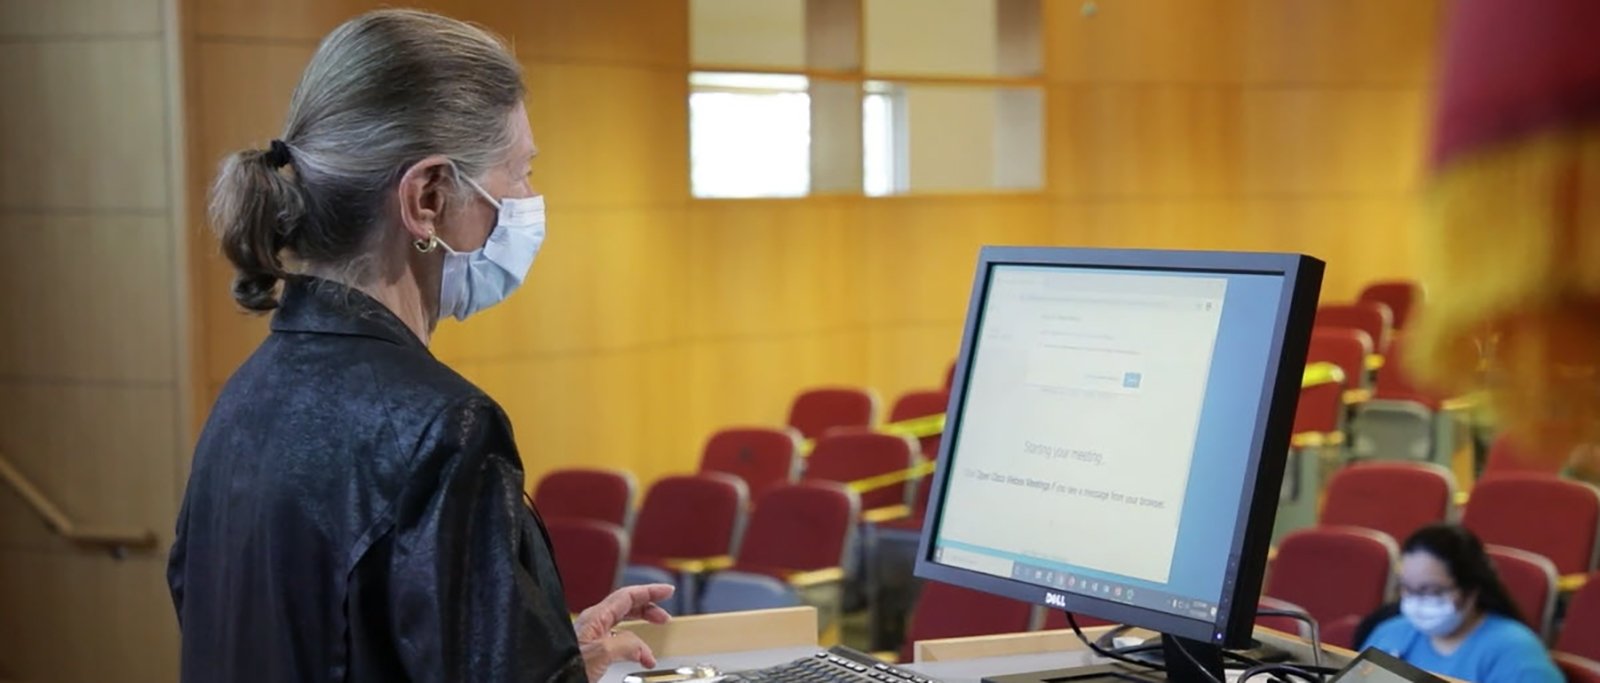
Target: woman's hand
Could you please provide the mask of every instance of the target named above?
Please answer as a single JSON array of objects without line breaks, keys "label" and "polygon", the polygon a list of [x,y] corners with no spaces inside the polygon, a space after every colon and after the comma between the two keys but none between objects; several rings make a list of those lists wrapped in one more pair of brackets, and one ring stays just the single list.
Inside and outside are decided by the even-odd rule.
[{"label": "woman's hand", "polygon": [[581,612],[575,622],[575,630],[590,682],[599,681],[612,663],[619,661],[637,661],[647,669],[657,665],[651,649],[636,635],[630,632],[618,632],[613,629],[620,622],[629,619],[641,619],[654,624],[663,624],[670,620],[670,615],[655,603],[671,596],[676,588],[665,583],[625,587],[616,591],[596,605]]}]

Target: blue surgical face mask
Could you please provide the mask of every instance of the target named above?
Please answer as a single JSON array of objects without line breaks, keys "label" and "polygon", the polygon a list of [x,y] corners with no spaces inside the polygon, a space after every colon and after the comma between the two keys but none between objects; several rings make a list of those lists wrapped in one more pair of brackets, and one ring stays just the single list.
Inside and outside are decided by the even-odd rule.
[{"label": "blue surgical face mask", "polygon": [[522,284],[545,239],[545,204],[542,196],[495,200],[476,182],[457,171],[458,176],[474,188],[481,196],[498,209],[498,220],[482,248],[467,252],[459,252],[440,241],[445,251],[440,287],[439,317],[452,316],[460,320],[502,301]]},{"label": "blue surgical face mask", "polygon": [[1448,596],[1402,596],[1400,604],[1401,612],[1411,625],[1424,635],[1431,637],[1442,637],[1454,632],[1462,625],[1465,615]]}]

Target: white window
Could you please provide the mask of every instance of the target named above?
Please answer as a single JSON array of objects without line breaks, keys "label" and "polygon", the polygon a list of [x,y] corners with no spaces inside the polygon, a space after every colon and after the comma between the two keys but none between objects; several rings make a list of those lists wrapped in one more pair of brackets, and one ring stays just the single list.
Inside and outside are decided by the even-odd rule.
[{"label": "white window", "polygon": [[799,197],[810,191],[810,99],[805,76],[777,74],[697,72],[690,75],[690,140],[691,186],[693,197],[707,198]]}]

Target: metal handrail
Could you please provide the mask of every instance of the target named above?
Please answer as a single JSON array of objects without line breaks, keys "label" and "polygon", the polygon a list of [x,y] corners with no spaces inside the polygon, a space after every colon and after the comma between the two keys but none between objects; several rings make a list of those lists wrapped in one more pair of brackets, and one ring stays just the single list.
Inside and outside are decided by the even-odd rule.
[{"label": "metal handrail", "polygon": [[158,541],[154,531],[125,528],[83,526],[75,523],[41,491],[6,459],[4,455],[0,453],[0,477],[27,502],[51,530],[63,538],[75,543],[104,547],[119,558],[126,550],[141,550],[155,547]]}]

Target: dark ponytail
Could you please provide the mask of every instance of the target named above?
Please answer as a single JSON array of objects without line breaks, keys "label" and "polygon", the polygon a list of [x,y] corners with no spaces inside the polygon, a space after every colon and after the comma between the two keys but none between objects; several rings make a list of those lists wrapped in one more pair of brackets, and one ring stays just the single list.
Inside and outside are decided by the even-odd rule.
[{"label": "dark ponytail", "polygon": [[1441,561],[1446,567],[1457,586],[1463,593],[1476,593],[1476,607],[1485,613],[1494,614],[1525,623],[1520,612],[1501,581],[1481,541],[1464,527],[1452,524],[1434,524],[1418,530],[1407,539],[1402,549],[1402,553],[1425,552]]},{"label": "dark ponytail", "polygon": [[296,181],[288,175],[292,171],[281,167],[281,157],[289,153],[283,143],[275,141],[273,150],[248,150],[235,153],[226,160],[212,189],[209,211],[211,223],[220,240],[223,252],[236,270],[232,291],[233,298],[245,309],[258,312],[270,311],[278,306],[276,286],[287,275],[280,253],[292,244],[292,238],[305,219],[306,205],[304,196]]}]

